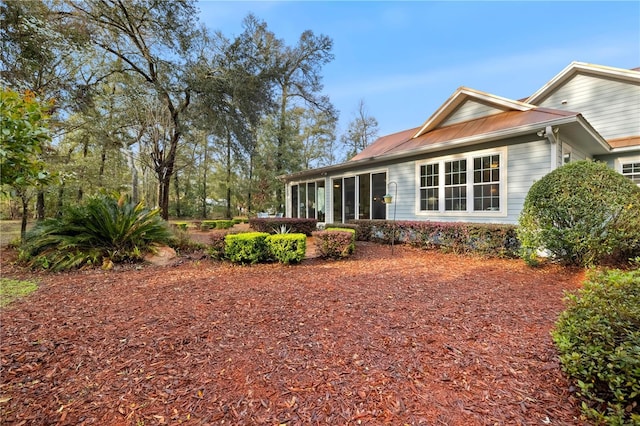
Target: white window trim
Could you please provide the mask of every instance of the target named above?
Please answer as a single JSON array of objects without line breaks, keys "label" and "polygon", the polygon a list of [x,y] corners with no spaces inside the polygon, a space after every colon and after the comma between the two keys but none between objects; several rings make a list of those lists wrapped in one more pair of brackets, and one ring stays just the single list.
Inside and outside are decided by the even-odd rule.
[{"label": "white window trim", "polygon": [[[622,174],[622,168],[624,164],[636,163],[640,163],[640,155],[635,155],[637,156],[620,157],[616,159],[614,163],[615,169],[618,173]],[[640,186],[640,184],[637,185]]]},{"label": "white window trim", "polygon": [[[508,162],[507,151],[507,147],[501,147],[452,155],[437,157],[416,161],[415,166],[416,187],[415,200],[415,215],[421,217],[435,217],[439,216],[450,217],[505,217],[508,215],[507,176],[507,166]],[[500,155],[500,210],[494,211],[473,211],[473,189],[474,185],[473,178],[473,158],[488,156],[491,155]],[[445,210],[444,196],[445,191],[444,166],[445,162],[457,160],[467,159],[467,209],[463,211],[449,211]],[[439,163],[439,210],[429,211],[420,210],[420,192],[421,188],[420,183],[420,169],[423,165]]]}]

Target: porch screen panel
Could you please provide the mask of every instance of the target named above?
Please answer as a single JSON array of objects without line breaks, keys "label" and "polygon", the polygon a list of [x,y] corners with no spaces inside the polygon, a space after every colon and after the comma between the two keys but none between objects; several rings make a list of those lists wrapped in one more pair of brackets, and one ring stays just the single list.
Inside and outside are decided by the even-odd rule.
[{"label": "porch screen panel", "polygon": [[306,184],[302,184],[300,185],[299,186],[299,199],[300,203],[299,204],[300,208],[299,210],[300,218],[305,218],[307,217],[306,212],[306,204],[307,200],[306,193]]},{"label": "porch screen panel", "polygon": [[376,173],[371,175],[372,189],[372,219],[386,219],[386,208],[383,197],[386,193],[386,173]]},{"label": "porch screen panel", "polygon": [[333,221],[339,223],[343,222],[342,203],[342,179],[332,179],[333,191]]},{"label": "porch screen panel", "polygon": [[326,211],[325,182],[323,181],[318,181],[317,184],[317,220],[320,222],[325,222]]},{"label": "porch screen panel", "polygon": [[358,219],[370,219],[370,202],[371,204],[370,195],[370,174],[362,174],[358,176],[359,193],[358,198]]},{"label": "porch screen panel", "polygon": [[345,222],[355,219],[356,215],[356,210],[355,212],[356,204],[356,177],[350,177],[348,178],[344,178],[344,218]]},{"label": "porch screen panel", "polygon": [[315,183],[311,182],[312,183],[308,183],[308,187],[307,192],[308,196],[307,207],[307,217],[310,218],[315,218],[316,208],[316,200]]},{"label": "porch screen panel", "polygon": [[292,185],[291,188],[291,217],[294,218],[298,218],[298,185]]}]

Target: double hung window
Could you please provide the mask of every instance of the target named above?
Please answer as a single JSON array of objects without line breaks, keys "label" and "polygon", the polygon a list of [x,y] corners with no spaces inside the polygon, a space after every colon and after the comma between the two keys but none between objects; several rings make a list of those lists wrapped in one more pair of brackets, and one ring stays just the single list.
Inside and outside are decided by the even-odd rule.
[{"label": "double hung window", "polygon": [[501,197],[504,191],[502,152],[490,152],[485,155],[484,153],[472,153],[463,157],[435,159],[427,163],[419,165],[419,212],[432,213],[461,212],[501,212]]}]

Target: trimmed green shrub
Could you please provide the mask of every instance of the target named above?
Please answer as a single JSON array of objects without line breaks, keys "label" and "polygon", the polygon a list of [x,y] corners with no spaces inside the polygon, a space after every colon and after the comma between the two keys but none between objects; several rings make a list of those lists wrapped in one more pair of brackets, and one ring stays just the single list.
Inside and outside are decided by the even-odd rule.
[{"label": "trimmed green shrub", "polygon": [[[509,257],[517,257],[519,253],[519,243],[516,232],[516,227],[512,225],[482,224],[456,222],[406,221],[366,220],[358,220],[344,227],[356,227],[356,234],[359,240],[389,244],[395,234],[395,242],[405,243],[423,249],[437,249],[445,252],[464,253],[472,253],[486,256]],[[327,229],[335,225],[327,225]]]},{"label": "trimmed green shrub", "polygon": [[175,222],[172,224],[176,229],[186,231],[188,230],[188,223],[186,222]]},{"label": "trimmed green shrub", "polygon": [[584,400],[582,407],[584,413],[599,424],[624,425],[640,425],[640,270],[627,271],[611,270],[606,272],[594,273],[579,292],[567,296],[568,308],[560,315],[553,333],[553,338],[558,348],[563,369],[577,384],[579,394]]},{"label": "trimmed green shrub", "polygon": [[232,227],[233,227],[234,223],[232,220],[215,220],[215,228],[218,229],[228,229]]},{"label": "trimmed green shrub", "polygon": [[204,220],[201,222],[200,229],[204,231],[205,231],[217,228],[216,223],[218,221],[214,220]]},{"label": "trimmed green shrub", "polygon": [[316,246],[321,257],[328,258],[342,258],[347,257],[355,252],[355,230],[347,228],[333,228],[335,229],[314,232],[313,235],[316,240]]},{"label": "trimmed green shrub", "polygon": [[522,244],[522,256],[526,261],[535,263],[538,250],[546,250],[552,258],[567,264],[586,266],[598,264],[610,259],[625,260],[640,253],[640,189],[633,182],[601,163],[586,161],[578,161],[556,169],[535,183],[528,192],[519,221],[518,236]]},{"label": "trimmed green shrub", "polygon": [[269,235],[266,239],[267,246],[270,256],[279,262],[284,264],[299,263],[304,259],[306,251],[306,235],[299,233],[293,234],[281,234]]},{"label": "trimmed green shrub", "polygon": [[249,223],[251,228],[258,232],[274,233],[283,226],[289,227],[291,233],[302,233],[309,236],[317,229],[317,219],[293,218],[250,218]]},{"label": "trimmed green shrub", "polygon": [[172,234],[166,223],[159,215],[160,209],[149,210],[145,208],[143,203],[133,203],[126,195],[112,196],[103,194],[88,199],[85,204],[70,208],[59,218],[47,219],[39,223],[26,235],[20,250],[19,259],[31,266],[55,270],[62,270],[91,265],[103,265],[130,260],[140,260],[146,251],[150,250],[154,244],[168,244],[171,240]]},{"label": "trimmed green shrub", "polygon": [[244,264],[254,264],[268,260],[269,254],[266,242],[266,238],[270,234],[262,232],[248,232],[250,233],[230,234],[225,235],[225,250],[224,248],[225,257],[232,262]]}]

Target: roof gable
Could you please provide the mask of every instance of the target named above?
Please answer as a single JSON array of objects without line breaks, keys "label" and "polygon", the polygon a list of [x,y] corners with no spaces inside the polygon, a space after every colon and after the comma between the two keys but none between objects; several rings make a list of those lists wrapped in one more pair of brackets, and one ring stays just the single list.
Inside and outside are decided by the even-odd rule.
[{"label": "roof gable", "polygon": [[526,111],[531,109],[535,106],[526,103],[505,98],[465,87],[460,87],[454,93],[445,103],[438,108],[412,137],[418,137],[436,128],[454,124],[472,119],[476,119],[485,116],[497,114],[508,111]]},{"label": "roof gable", "polygon": [[640,72],[635,69],[629,70],[625,69],[592,64],[574,61],[532,95],[524,102],[531,104],[536,105],[568,81],[578,74],[587,74],[593,76],[630,82],[636,84],[640,84]]}]

